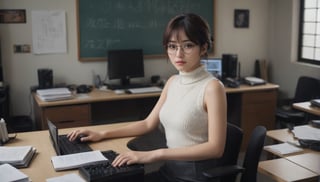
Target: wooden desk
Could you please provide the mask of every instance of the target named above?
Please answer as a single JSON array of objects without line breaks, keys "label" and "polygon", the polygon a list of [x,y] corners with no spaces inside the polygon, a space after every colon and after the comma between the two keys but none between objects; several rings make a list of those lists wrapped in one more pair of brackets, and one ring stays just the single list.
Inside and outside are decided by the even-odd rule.
[{"label": "wooden desk", "polygon": [[[39,129],[47,129],[46,119],[48,118],[57,125],[58,128],[74,127],[79,126],[84,126],[92,124],[92,121],[102,121],[105,123],[109,123],[142,119],[150,112],[159,97],[160,93],[137,94],[124,94],[118,95],[111,91],[100,91],[95,89],[86,96],[81,96],[74,99],[54,102],[45,102],[39,99],[35,94],[33,95],[34,101],[35,120]],[[235,124],[243,129],[244,133],[243,146],[247,146],[250,135],[255,126],[262,125],[269,129],[275,129],[275,114],[277,98],[277,93],[278,85],[268,83],[264,85],[254,86],[242,85],[238,88],[226,88],[228,107],[228,121]]]},{"label": "wooden desk", "polygon": [[[62,175],[70,173],[78,173],[78,170],[72,170],[62,171],[56,172],[53,167],[51,161],[51,157],[56,155],[49,138],[49,134],[48,130],[44,130],[40,131],[19,133],[16,138],[16,139],[9,142],[6,146],[22,146],[29,145],[33,146],[37,149],[37,153],[34,157],[29,167],[21,169],[21,171],[30,177],[33,182],[44,182],[48,178]],[[112,139],[94,143],[90,143],[90,147],[94,150],[99,150],[103,151],[108,150],[113,150],[120,153],[129,150],[126,145],[128,141],[132,139],[131,137],[126,137],[128,138]],[[94,126],[89,126],[88,128],[98,131],[101,130],[105,130],[125,125],[128,123],[119,123],[115,124]],[[65,134],[74,129],[70,128],[68,129],[63,129],[59,130],[60,134]]]},{"label": "wooden desk", "polygon": [[287,128],[285,129],[280,129],[272,130],[268,130],[266,135],[270,138],[276,141],[282,142],[286,142],[288,141],[293,142],[297,141],[294,137],[292,133]]},{"label": "wooden desk", "polygon": [[320,174],[320,153],[315,151],[313,152],[311,152],[297,155],[286,157],[287,160],[292,162],[309,170],[315,173],[319,176]]},{"label": "wooden desk", "polygon": [[320,108],[318,107],[311,106],[310,102],[302,102],[300,103],[295,103],[293,104],[293,108],[304,111],[305,112],[307,112],[315,115],[320,116]]},{"label": "wooden desk", "polygon": [[109,123],[120,121],[126,121],[138,119],[144,114],[150,111],[160,95],[160,93],[132,94],[116,94],[112,91],[102,91],[95,88],[93,91],[87,94],[77,94],[74,99],[50,102],[43,101],[35,94],[33,93],[35,118],[38,129],[47,129],[47,118],[54,122],[58,128],[64,128],[82,126],[87,126],[92,124],[91,121],[98,120],[103,120],[111,122]]},{"label": "wooden desk", "polygon": [[280,182],[303,181],[312,181],[316,182],[317,180],[318,175],[313,172],[287,160],[283,158],[279,158],[281,159],[277,159],[264,161],[259,162],[259,172],[266,175],[270,176],[275,180]]},{"label": "wooden desk", "polygon": [[[320,161],[320,153],[309,149],[304,149],[303,154],[299,153],[300,154],[292,154],[288,155],[283,158],[263,161],[260,160],[258,170],[262,173],[270,176],[277,181],[318,181],[320,174],[320,163],[317,161]],[[267,131],[267,136],[275,140],[280,142],[284,142],[288,141],[295,142],[293,135],[288,129],[279,129]]]}]

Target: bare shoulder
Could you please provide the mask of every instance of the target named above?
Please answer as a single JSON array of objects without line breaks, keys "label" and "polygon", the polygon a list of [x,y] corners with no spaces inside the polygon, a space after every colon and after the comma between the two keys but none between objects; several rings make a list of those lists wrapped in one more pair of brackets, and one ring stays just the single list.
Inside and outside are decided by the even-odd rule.
[{"label": "bare shoulder", "polygon": [[206,93],[217,93],[217,92],[221,93],[225,93],[225,89],[223,84],[220,80],[216,79],[211,80],[207,85],[206,88]]}]

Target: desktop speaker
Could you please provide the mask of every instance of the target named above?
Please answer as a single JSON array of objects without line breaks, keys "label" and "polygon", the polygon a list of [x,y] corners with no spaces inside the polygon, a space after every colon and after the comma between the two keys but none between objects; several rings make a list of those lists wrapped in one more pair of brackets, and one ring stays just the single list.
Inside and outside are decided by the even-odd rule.
[{"label": "desktop speaker", "polygon": [[38,77],[39,85],[39,89],[52,88],[53,86],[53,71],[50,69],[38,69]]},{"label": "desktop speaker", "polygon": [[238,62],[237,55],[235,54],[223,54],[222,57],[222,78],[225,79],[229,77],[232,78],[236,78],[237,76],[237,68]]}]

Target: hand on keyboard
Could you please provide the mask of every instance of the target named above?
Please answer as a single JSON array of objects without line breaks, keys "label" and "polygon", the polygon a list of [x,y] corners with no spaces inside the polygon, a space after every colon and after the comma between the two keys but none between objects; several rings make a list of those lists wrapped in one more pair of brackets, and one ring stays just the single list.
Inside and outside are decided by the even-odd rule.
[{"label": "hand on keyboard", "polygon": [[105,163],[86,166],[80,168],[80,174],[88,181],[93,182],[97,181],[101,181],[124,182],[122,181],[128,182],[126,181],[134,182],[143,181],[144,173],[144,168],[142,164],[129,165],[118,167],[113,167],[111,164],[114,159],[118,154],[111,150],[107,151],[102,152],[102,153],[109,161]]}]

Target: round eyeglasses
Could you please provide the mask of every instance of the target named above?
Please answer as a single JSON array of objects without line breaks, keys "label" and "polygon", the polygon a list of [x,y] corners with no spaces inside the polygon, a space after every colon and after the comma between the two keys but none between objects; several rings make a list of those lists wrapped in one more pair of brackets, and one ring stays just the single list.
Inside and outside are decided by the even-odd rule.
[{"label": "round eyeglasses", "polygon": [[167,46],[167,50],[168,54],[174,55],[178,52],[177,51],[179,47],[183,53],[186,54],[190,54],[193,50],[193,49],[196,45],[196,44],[189,42],[187,43],[185,43],[181,45],[172,43],[169,43]]}]

